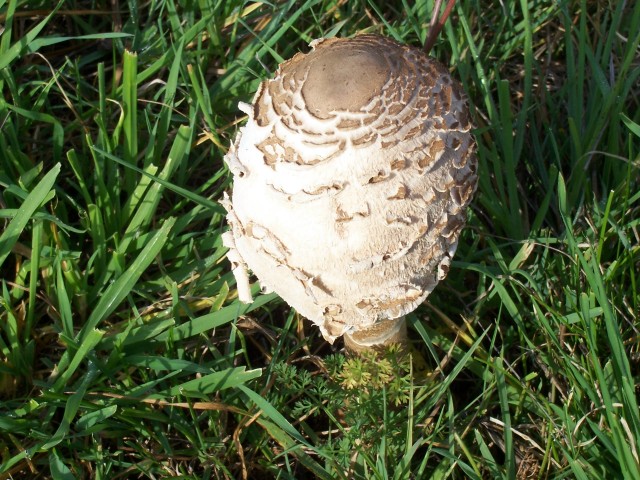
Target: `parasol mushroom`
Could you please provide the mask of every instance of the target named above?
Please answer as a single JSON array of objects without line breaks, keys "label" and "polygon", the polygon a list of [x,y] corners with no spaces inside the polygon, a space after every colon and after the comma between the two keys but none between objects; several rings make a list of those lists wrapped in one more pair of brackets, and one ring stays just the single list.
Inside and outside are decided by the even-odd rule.
[{"label": "parasol mushroom", "polygon": [[266,291],[273,290],[302,315],[316,324],[329,343],[344,334],[347,346],[354,351],[407,340],[404,316],[415,309],[447,274],[466,216],[466,210],[477,185],[476,161],[468,111],[460,85],[452,79],[446,68],[420,50],[377,35],[363,35],[348,39],[322,39],[311,42],[312,52],[298,55],[280,65],[274,79],[262,82],[251,105],[240,103],[240,109],[250,117],[224,158],[234,178],[233,192],[223,200],[231,229],[222,236],[231,260],[241,301],[251,302],[247,270],[251,270]]}]

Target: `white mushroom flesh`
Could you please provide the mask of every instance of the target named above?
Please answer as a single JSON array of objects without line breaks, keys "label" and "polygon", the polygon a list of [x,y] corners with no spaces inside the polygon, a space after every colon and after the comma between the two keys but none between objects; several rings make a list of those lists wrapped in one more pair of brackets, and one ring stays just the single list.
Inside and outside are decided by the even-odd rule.
[{"label": "white mushroom flesh", "polygon": [[349,39],[314,40],[310,54],[299,54],[280,65],[274,79],[262,83],[251,104],[240,106],[250,116],[224,159],[234,176],[233,196],[224,200],[231,229],[224,236],[242,300],[249,301],[247,270],[254,272],[263,288],[275,291],[298,312],[318,325],[327,340],[405,315],[415,309],[447,274],[477,181],[474,148],[468,111],[460,86],[450,76],[446,68],[417,49],[374,35],[364,35]]}]

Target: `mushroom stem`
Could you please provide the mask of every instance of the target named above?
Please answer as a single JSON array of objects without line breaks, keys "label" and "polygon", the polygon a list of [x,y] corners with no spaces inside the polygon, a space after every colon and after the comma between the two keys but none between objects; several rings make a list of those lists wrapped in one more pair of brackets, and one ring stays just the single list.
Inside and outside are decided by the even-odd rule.
[{"label": "mushroom stem", "polygon": [[358,353],[369,350],[375,350],[389,346],[393,344],[400,344],[403,348],[407,346],[408,342],[407,331],[405,315],[397,318],[383,321],[373,324],[371,327],[358,330],[344,335],[345,346],[348,351],[354,353]]}]

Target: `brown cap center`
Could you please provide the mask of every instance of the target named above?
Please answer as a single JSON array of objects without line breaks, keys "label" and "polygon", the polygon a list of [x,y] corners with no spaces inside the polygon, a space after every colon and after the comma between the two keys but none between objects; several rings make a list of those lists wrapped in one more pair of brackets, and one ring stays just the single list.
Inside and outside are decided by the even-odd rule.
[{"label": "brown cap center", "polygon": [[388,77],[389,71],[389,66],[383,55],[376,50],[366,50],[339,48],[329,46],[308,55],[308,74],[307,79],[302,89],[302,94],[305,100],[307,108],[312,114],[320,118],[329,118],[332,111],[360,111],[362,107],[366,106],[374,96],[379,95]]}]

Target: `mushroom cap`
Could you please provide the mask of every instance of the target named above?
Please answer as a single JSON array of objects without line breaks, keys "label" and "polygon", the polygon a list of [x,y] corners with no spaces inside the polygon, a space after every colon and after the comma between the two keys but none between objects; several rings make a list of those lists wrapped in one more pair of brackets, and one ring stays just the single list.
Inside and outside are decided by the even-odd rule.
[{"label": "mushroom cap", "polygon": [[280,65],[274,79],[263,82],[250,105],[240,105],[250,115],[246,126],[241,129],[225,160],[234,176],[233,196],[225,200],[231,230],[224,236],[239,284],[246,284],[245,268],[252,270],[265,290],[274,290],[297,311],[318,325],[327,340],[409,313],[419,305],[447,273],[466,216],[465,211],[477,187],[476,160],[468,111],[460,85],[451,78],[446,68],[419,50],[376,35],[364,35],[349,39],[322,39],[311,42],[312,52],[298,55]]}]

